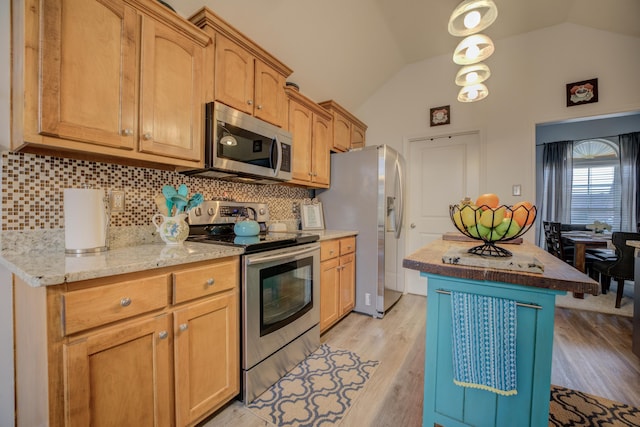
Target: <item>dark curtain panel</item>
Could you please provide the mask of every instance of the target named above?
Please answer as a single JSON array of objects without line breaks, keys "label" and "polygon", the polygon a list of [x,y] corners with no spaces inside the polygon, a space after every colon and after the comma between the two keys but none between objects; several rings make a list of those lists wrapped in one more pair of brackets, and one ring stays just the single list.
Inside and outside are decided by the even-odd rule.
[{"label": "dark curtain panel", "polygon": [[640,132],[619,135],[620,159],[621,185],[621,231],[636,232],[639,217],[638,210],[638,205],[640,186],[638,185],[640,173],[639,167],[640,159]]},{"label": "dark curtain panel", "polygon": [[560,141],[545,144],[543,154],[543,196],[540,208],[539,215],[540,220],[538,230],[539,242],[544,242],[544,231],[541,225],[543,221],[552,221],[564,223],[570,223],[571,203],[571,193],[573,170],[573,141]]}]

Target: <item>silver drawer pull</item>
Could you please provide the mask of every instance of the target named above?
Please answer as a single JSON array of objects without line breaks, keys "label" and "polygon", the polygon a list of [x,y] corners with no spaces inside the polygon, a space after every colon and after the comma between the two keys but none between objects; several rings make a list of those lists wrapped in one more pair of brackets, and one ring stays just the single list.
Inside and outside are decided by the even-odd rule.
[{"label": "silver drawer pull", "polygon": [[206,282],[207,287],[208,286],[210,286],[214,285],[215,281],[213,278],[209,278]]},{"label": "silver drawer pull", "polygon": [[161,339],[166,339],[168,336],[168,332],[166,331],[161,331],[160,333],[159,331],[158,337]]},{"label": "silver drawer pull", "polygon": [[131,298],[127,297],[125,297],[120,300],[120,304],[122,307],[126,307],[130,305],[132,301]]},{"label": "silver drawer pull", "polygon": [[188,324],[186,323],[182,323],[184,324],[180,324],[179,327],[180,331],[184,331],[183,332],[187,330],[188,328]]}]

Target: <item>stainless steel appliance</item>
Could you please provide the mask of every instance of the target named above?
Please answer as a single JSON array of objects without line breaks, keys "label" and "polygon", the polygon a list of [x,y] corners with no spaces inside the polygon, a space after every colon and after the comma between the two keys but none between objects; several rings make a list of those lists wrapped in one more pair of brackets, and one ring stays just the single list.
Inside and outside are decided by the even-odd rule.
[{"label": "stainless steel appliance", "polygon": [[[320,253],[319,236],[312,234],[267,231],[266,223],[269,219],[267,204],[220,201],[207,201],[189,212],[190,234],[189,240],[194,241],[244,247],[246,254],[242,256],[241,317],[242,336],[241,341],[242,390],[241,398],[246,404],[252,401],[320,346],[319,322]],[[233,224],[243,215],[259,221],[261,233],[256,236],[234,236]]]},{"label": "stainless steel appliance", "polygon": [[292,163],[292,134],[278,127],[220,103],[206,103],[205,114],[205,168],[182,172],[186,174],[235,181],[267,184],[291,180]]},{"label": "stainless steel appliance", "polygon": [[325,228],[343,230],[357,230],[356,275],[356,298],[355,311],[382,318],[385,313],[401,296],[404,290],[404,284],[398,278],[401,268],[402,252],[399,242],[403,224],[405,173],[405,163],[403,157],[396,151],[387,145],[379,145],[344,153],[332,154],[331,167],[331,188],[316,195],[323,205]]}]

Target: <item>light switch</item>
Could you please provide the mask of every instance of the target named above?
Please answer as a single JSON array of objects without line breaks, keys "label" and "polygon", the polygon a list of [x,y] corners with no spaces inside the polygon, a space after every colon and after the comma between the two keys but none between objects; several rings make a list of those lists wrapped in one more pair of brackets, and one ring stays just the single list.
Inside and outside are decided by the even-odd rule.
[{"label": "light switch", "polygon": [[521,185],[519,184],[517,184],[512,186],[512,195],[515,196],[521,196]]}]

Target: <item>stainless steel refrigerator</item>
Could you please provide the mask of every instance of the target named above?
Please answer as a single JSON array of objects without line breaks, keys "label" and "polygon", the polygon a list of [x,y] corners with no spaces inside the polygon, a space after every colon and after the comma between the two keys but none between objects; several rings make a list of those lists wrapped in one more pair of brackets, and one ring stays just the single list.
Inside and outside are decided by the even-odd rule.
[{"label": "stainless steel refrigerator", "polygon": [[326,229],[358,231],[356,239],[356,298],[355,311],[381,317],[398,301],[404,290],[404,285],[398,277],[402,264],[402,252],[399,243],[403,222],[405,175],[405,161],[399,152],[384,144],[350,152],[331,154],[331,188],[317,193],[317,197],[322,203]]}]

